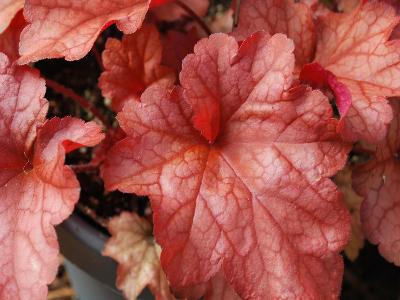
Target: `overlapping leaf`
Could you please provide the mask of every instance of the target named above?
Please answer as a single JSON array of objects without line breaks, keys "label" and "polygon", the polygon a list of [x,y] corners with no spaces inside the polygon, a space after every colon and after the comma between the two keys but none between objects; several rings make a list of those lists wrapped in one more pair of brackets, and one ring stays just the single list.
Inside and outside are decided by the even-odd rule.
[{"label": "overlapping leaf", "polygon": [[353,185],[356,191],[365,198],[361,208],[361,217],[363,229],[366,236],[372,243],[379,245],[379,251],[386,259],[400,266],[400,246],[399,242],[400,230],[400,163],[399,159],[400,147],[400,104],[397,100],[393,100],[392,105],[394,112],[394,118],[390,127],[389,133],[386,139],[376,146],[369,146],[375,148],[373,158],[367,163],[357,168],[353,173]]},{"label": "overlapping leaf", "polygon": [[352,105],[346,118],[343,134],[347,139],[354,140],[362,139],[372,142],[380,141],[385,137],[392,115],[391,109],[385,97],[400,95],[400,45],[398,40],[388,41],[392,31],[398,22],[394,8],[384,3],[375,1],[363,2],[357,9],[348,14],[339,14],[331,13],[323,17],[319,24],[320,32],[315,60],[338,77],[339,81],[346,85],[352,94]]},{"label": "overlapping leaf", "polygon": [[24,9],[24,13],[26,20],[30,23],[24,30],[21,36],[20,53],[21,57],[18,62],[22,64],[46,58],[52,58],[65,57],[66,60],[76,60],[81,58],[87,54],[90,50],[97,37],[103,29],[113,23],[116,23],[117,27],[126,34],[130,34],[136,31],[141,25],[148,9],[150,0],[120,0],[112,1],[92,0],[88,1],[84,0],[67,0],[63,1],[45,0],[27,0]]},{"label": "overlapping leaf", "polygon": [[53,225],[59,224],[72,212],[74,205],[79,197],[79,184],[72,170],[64,165],[64,157],[66,153],[84,145],[92,146],[98,143],[103,137],[98,126],[93,123],[88,123],[72,118],[45,120],[48,104],[44,98],[45,88],[44,80],[40,79],[38,72],[26,67],[14,67],[4,54],[0,54],[0,229],[0,299],[33,300],[46,299],[47,286],[55,277],[58,264],[58,244]]},{"label": "overlapping leaf", "polygon": [[141,94],[147,87],[153,84],[173,85],[175,79],[175,75],[172,69],[160,65],[162,57],[162,47],[160,37],[156,28],[151,25],[144,25],[141,29],[134,34],[123,36],[122,41],[112,38],[108,39],[102,56],[105,70],[102,74],[99,80],[99,85],[104,96],[112,100],[112,109],[117,112],[121,110],[125,102],[132,99],[139,100]]},{"label": "overlapping leaf", "polygon": [[[307,25],[309,21],[311,12],[304,4],[296,3],[292,0],[282,1],[272,1],[244,0],[241,12],[241,21],[237,32],[244,32],[244,35],[257,30],[265,30],[271,34],[279,31],[287,34],[294,39],[297,48],[301,50],[303,54],[296,53],[297,60],[300,65],[313,60],[321,65],[335,76],[340,84],[344,84],[350,92],[352,97],[352,104],[348,112],[340,129],[344,137],[349,140],[366,140],[372,142],[379,141],[385,137],[387,128],[392,116],[390,107],[387,102],[386,97],[399,95],[400,91],[399,42],[395,40],[389,40],[392,31],[398,22],[395,10],[387,3],[375,1],[363,1],[353,12],[337,14],[332,12],[326,12],[320,16],[317,27],[320,32],[318,36],[316,55],[314,59],[311,44],[308,37],[313,36],[314,28]],[[295,17],[288,18],[289,14],[296,7],[303,9],[301,22]]]},{"label": "overlapping leaf", "polygon": [[312,19],[312,14],[308,6],[303,3],[296,3],[292,0],[243,0],[241,4],[239,19],[239,25],[233,33],[236,38],[242,40],[251,34],[260,30],[264,30],[270,34],[281,33],[287,34],[295,43],[295,49],[296,63],[300,66],[312,60],[314,54],[316,38],[314,25]]},{"label": "overlapping leaf", "polygon": [[113,189],[150,196],[154,213],[155,237],[162,247],[161,262],[170,282],[176,290],[206,282],[220,273],[243,299],[286,298],[290,299],[311,298],[335,299],[339,294],[343,264],[338,252],[346,245],[349,234],[349,217],[336,187],[329,178],[344,165],[349,147],[341,142],[335,132],[336,124],[327,98],[319,92],[304,89],[291,99],[284,96],[284,91],[291,86],[294,64],[293,43],[283,35],[277,34],[272,37],[260,32],[243,42],[240,48],[235,40],[223,34],[216,34],[198,43],[194,53],[185,59],[180,77],[182,87],[177,87],[172,91],[156,86],[147,89],[139,102],[131,101],[126,104],[117,119],[128,136],[112,149],[102,171],[107,190]]},{"label": "overlapping leaf", "polygon": [[17,13],[22,8],[24,4],[24,0],[2,0],[0,3],[0,33],[2,33],[8,26],[14,17]]},{"label": "overlapping leaf", "polygon": [[168,282],[160,264],[159,256],[161,249],[155,242],[152,235],[152,226],[148,221],[135,214],[126,212],[114,218],[109,222],[108,228],[112,236],[106,245],[103,254],[114,258],[119,264],[117,274],[117,285],[124,293],[127,299],[131,300],[135,300],[147,285],[158,300],[176,299],[170,292]]}]

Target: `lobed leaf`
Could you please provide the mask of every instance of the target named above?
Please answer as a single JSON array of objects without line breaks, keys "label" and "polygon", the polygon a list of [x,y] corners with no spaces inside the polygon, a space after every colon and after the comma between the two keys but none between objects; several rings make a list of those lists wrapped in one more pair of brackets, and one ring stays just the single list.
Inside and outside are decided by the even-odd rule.
[{"label": "lobed leaf", "polygon": [[117,272],[117,285],[124,293],[125,297],[129,300],[135,300],[147,285],[155,296],[155,298],[161,300],[176,299],[170,292],[168,282],[160,264],[159,256],[161,249],[154,241],[152,235],[152,225],[146,220],[133,213],[122,212],[122,214],[110,220],[108,228],[112,236],[106,244],[103,255],[109,256],[116,260],[119,264]]},{"label": "lobed leaf", "polygon": [[162,47],[159,34],[155,26],[144,24],[142,28],[132,35],[125,35],[121,41],[113,38],[108,38],[102,57],[105,70],[101,75],[99,81],[99,85],[104,96],[112,100],[112,107],[114,111],[119,112],[122,108],[124,103],[132,99],[139,100],[142,93],[147,87],[157,83],[167,86],[173,85],[175,81],[175,75],[172,69],[164,66],[160,65],[162,57]]},{"label": "lobed leaf", "polygon": [[37,300],[46,298],[48,285],[55,277],[58,265],[58,245],[54,227],[68,217],[79,197],[79,184],[72,170],[64,164],[65,153],[82,146],[93,146],[103,138],[100,127],[92,123],[88,123],[72,118],[45,120],[48,104],[44,98],[45,82],[39,76],[38,72],[25,66],[19,67],[12,65],[4,54],[0,54],[0,199],[0,299],[28,299]]},{"label": "lobed leaf", "polygon": [[371,1],[363,1],[352,13],[340,14],[330,13],[320,18],[320,32],[315,60],[338,77],[339,81],[346,85],[352,95],[352,105],[347,116],[344,120],[343,134],[345,138],[353,141],[361,139],[371,142],[377,142],[385,137],[388,125],[392,117],[391,109],[385,97],[400,95],[400,49],[398,40],[389,41],[392,30],[399,23],[393,8],[383,2]]},{"label": "lobed leaf", "polygon": [[[291,86],[294,63],[293,43],[282,34],[271,36],[260,32],[245,40],[239,49],[235,40],[224,34],[216,34],[199,42],[195,48],[195,53],[185,59],[180,77],[182,86],[171,91],[159,86],[150,87],[142,95],[141,102],[133,101],[127,103],[117,117],[127,137],[112,148],[102,170],[106,188],[150,196],[154,215],[155,237],[162,248],[161,263],[173,288],[178,291],[207,282],[220,273],[243,299],[285,298],[289,299],[310,298],[336,299],[339,295],[343,265],[339,253],[345,246],[349,237],[349,216],[336,187],[329,178],[345,165],[349,145],[344,144],[335,132],[337,123],[333,118],[328,99],[322,93],[303,88],[303,92],[291,93],[293,99],[287,99],[284,92]],[[207,116],[209,106],[218,107],[220,126],[215,131],[213,111],[199,126],[195,116]]]}]

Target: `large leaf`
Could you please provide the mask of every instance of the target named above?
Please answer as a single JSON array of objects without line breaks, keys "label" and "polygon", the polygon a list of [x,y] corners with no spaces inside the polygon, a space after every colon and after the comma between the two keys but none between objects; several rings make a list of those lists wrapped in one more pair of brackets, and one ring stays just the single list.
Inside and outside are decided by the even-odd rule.
[{"label": "large leaf", "polygon": [[305,3],[297,3],[293,0],[243,0],[240,7],[239,24],[235,31],[233,32],[234,36],[240,40],[244,39],[251,34],[260,30],[264,30],[270,34],[281,33],[287,34],[295,43],[295,48],[294,52],[296,57],[296,63],[300,66],[311,61],[314,55],[316,36],[310,8]]},{"label": "large leaf", "polygon": [[44,80],[39,78],[38,72],[25,67],[13,67],[4,54],[0,54],[0,229],[0,299],[33,300],[46,299],[47,286],[55,277],[58,264],[58,245],[54,227],[65,219],[71,212],[79,197],[79,184],[72,170],[64,165],[64,157],[66,153],[83,145],[93,146],[103,138],[99,126],[72,118],[45,120],[48,103],[43,97],[45,92]]},{"label": "large leaf", "polygon": [[397,99],[392,102],[395,117],[392,122],[387,138],[379,144],[375,146],[369,146],[368,149],[375,148],[374,154],[372,160],[356,169],[353,173],[353,183],[355,190],[365,198],[361,208],[361,219],[364,232],[367,238],[373,243],[379,245],[379,251],[386,259],[400,266],[400,246],[399,242],[400,230],[400,163],[399,159],[400,147],[400,104]]},{"label": "large leaf", "polygon": [[139,100],[142,93],[147,87],[155,83],[168,85],[173,85],[175,79],[175,75],[172,69],[160,65],[162,57],[162,47],[159,33],[155,27],[151,25],[143,25],[142,29],[131,35],[125,35],[121,41],[110,37],[107,41],[106,47],[102,55],[105,70],[102,74],[99,80],[99,85],[104,96],[112,100],[112,109],[117,112],[122,109],[124,102],[134,99]]},{"label": "large leaf", "polygon": [[21,36],[20,53],[21,57],[18,62],[22,64],[46,58],[52,58],[65,57],[66,60],[76,60],[81,58],[88,53],[100,32],[114,22],[120,30],[127,34],[135,32],[141,25],[148,9],[150,0],[118,0],[112,1],[92,0],[88,1],[84,0],[66,0],[62,1],[46,0],[27,0],[24,9],[24,13],[26,20],[30,23],[24,30]]},{"label": "large leaf", "polygon": [[2,0],[0,3],[0,33],[1,33],[7,28],[11,21],[17,13],[22,8],[24,4],[24,0]]},{"label": "large leaf", "polygon": [[[345,164],[349,147],[342,143],[335,132],[337,121],[333,119],[329,101],[321,92],[304,89],[291,99],[284,96],[284,92],[291,84],[294,65],[293,43],[283,35],[277,34],[272,37],[260,32],[243,42],[240,48],[234,39],[224,34],[216,34],[199,42],[195,48],[195,53],[185,59],[180,77],[183,87],[177,87],[172,91],[156,86],[147,89],[139,102],[131,101],[126,104],[118,119],[127,136],[111,150],[102,171],[107,189],[149,195],[154,213],[155,237],[162,247],[161,262],[170,282],[175,289],[181,289],[208,281],[220,273],[243,299],[304,298],[334,299],[339,295],[343,265],[339,254],[349,239],[349,216],[336,187],[329,178]],[[217,117],[219,126],[214,126]]]},{"label": "large leaf", "polygon": [[391,109],[385,97],[400,95],[400,41],[396,40],[388,41],[392,31],[398,22],[395,10],[390,6],[382,2],[372,1],[363,1],[358,8],[350,13],[340,14],[330,13],[321,18],[319,25],[320,32],[315,60],[338,77],[338,80],[346,85],[352,94],[352,105],[344,121],[343,134],[347,139],[354,140],[362,139],[371,142],[377,142],[385,137],[392,115]]},{"label": "large leaf", "polygon": [[161,250],[154,240],[152,234],[152,226],[148,221],[135,214],[125,212],[109,221],[108,228],[112,236],[106,245],[103,254],[112,257],[119,263],[117,275],[117,285],[124,293],[127,299],[131,300],[135,300],[145,287],[148,286],[156,297],[156,299],[164,300],[176,298],[170,292],[168,282],[164,273],[161,267],[159,256]]}]

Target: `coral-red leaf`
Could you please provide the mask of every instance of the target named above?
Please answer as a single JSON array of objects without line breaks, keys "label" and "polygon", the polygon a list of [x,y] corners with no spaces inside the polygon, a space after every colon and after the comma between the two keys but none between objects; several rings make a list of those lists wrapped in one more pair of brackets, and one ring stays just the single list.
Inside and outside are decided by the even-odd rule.
[{"label": "coral-red leaf", "polygon": [[295,46],[296,63],[300,66],[311,61],[314,51],[316,39],[315,30],[310,9],[305,3],[297,3],[293,0],[243,0],[241,3],[239,19],[239,24],[237,28],[233,33],[239,40],[243,40],[249,35],[260,30],[264,30],[270,34],[281,33],[287,34],[289,38],[293,39]]},{"label": "coral-red leaf", "polygon": [[[283,91],[290,87],[294,62],[292,42],[280,34],[270,37],[260,32],[244,41],[240,49],[234,40],[223,34],[217,34],[198,42],[194,53],[185,61],[181,75],[183,85],[170,92],[159,86],[149,87],[142,96],[141,102],[133,101],[126,104],[117,117],[128,137],[120,142],[111,150],[102,170],[107,189],[149,195],[154,214],[155,236],[162,247],[161,262],[171,284],[177,290],[204,283],[220,273],[243,299],[308,298],[336,299],[339,293],[343,266],[339,253],[349,238],[349,216],[336,187],[329,178],[345,165],[349,146],[342,143],[336,132],[337,121],[333,119],[328,99],[321,92],[306,90],[296,98],[289,101],[283,97]],[[197,97],[202,97],[211,102],[220,101],[221,120],[219,133],[211,145],[193,126],[191,106],[199,105]],[[208,76],[204,75],[202,65],[206,66]],[[219,99],[213,96],[216,88]],[[201,88],[196,87],[203,80]]]},{"label": "coral-red leaf", "polygon": [[108,39],[102,56],[105,70],[102,74],[99,80],[99,85],[104,96],[112,99],[112,107],[114,111],[119,112],[122,108],[125,102],[132,99],[139,100],[142,93],[148,86],[156,83],[168,86],[173,85],[175,79],[175,75],[172,69],[160,65],[162,54],[162,47],[160,37],[157,30],[154,26],[144,24],[140,30],[131,35],[125,35],[121,41],[113,38]]},{"label": "coral-red leaf", "polygon": [[336,104],[338,108],[341,118],[345,117],[348,111],[351,106],[351,96],[350,92],[346,86],[338,80],[336,76],[332,72],[325,70],[322,66],[315,62],[308,64],[304,65],[300,73],[299,77],[300,81],[310,84],[313,88],[322,89],[327,88],[331,89],[334,94],[335,98]]},{"label": "coral-red leaf", "polygon": [[173,0],[151,0],[150,4],[150,8],[154,8],[155,7],[166,4],[172,1]]},{"label": "coral-red leaf", "polygon": [[399,100],[393,100],[392,106],[395,113],[395,117],[392,122],[387,138],[375,147],[375,154],[372,160],[357,168],[353,173],[353,185],[357,192],[365,198],[361,208],[361,217],[363,229],[366,236],[372,243],[378,244],[380,253],[388,260],[395,263],[396,265],[400,265],[400,246],[399,242],[400,230],[400,163],[399,159],[400,149],[400,105]]},{"label": "coral-red leaf", "polygon": [[400,95],[400,40],[388,41],[394,27],[398,22],[395,10],[390,6],[382,2],[372,1],[362,1],[359,7],[351,13],[343,14],[330,13],[321,18],[318,27],[321,31],[318,42],[316,61],[336,76],[340,82],[347,86],[352,95],[352,105],[347,116],[344,120],[343,134],[345,138],[352,140],[362,139],[372,142],[379,141],[385,137],[388,125],[392,116],[390,106],[385,99],[385,97]]},{"label": "coral-red leaf", "polygon": [[0,33],[1,33],[7,28],[11,21],[17,13],[22,8],[24,4],[24,0],[2,0],[0,3]]},{"label": "coral-red leaf", "polygon": [[190,53],[192,53],[195,45],[199,41],[199,36],[195,26],[187,32],[183,32],[172,30],[168,31],[167,35],[162,39],[163,45],[162,64],[163,64],[173,69],[178,73],[181,71],[183,59]]},{"label": "coral-red leaf", "polygon": [[14,61],[19,57],[18,52],[19,43],[20,39],[20,35],[22,31],[26,24],[25,20],[23,16],[22,10],[18,13],[17,13],[6,30],[0,34],[0,52],[2,52],[8,56],[8,58]]},{"label": "coral-red leaf", "polygon": [[84,0],[66,0],[61,2],[50,0],[26,0],[24,11],[25,19],[30,23],[23,31],[21,36],[19,64],[22,64],[46,58],[53,58],[64,57],[68,60],[76,60],[81,58],[89,52],[95,40],[105,26],[115,22],[120,30],[127,34],[135,32],[141,25],[148,9],[150,0],[120,0],[112,1],[92,0],[88,1]]},{"label": "coral-red leaf", "polygon": [[[178,5],[172,1],[160,1],[156,1],[160,5],[154,5],[152,11],[159,20],[168,21],[174,21],[180,18],[187,16],[187,12]],[[181,0],[184,4],[190,8],[194,13],[200,17],[205,16],[207,12],[209,4],[209,0]]]},{"label": "coral-red leaf", "polygon": [[161,249],[155,242],[152,233],[152,227],[148,221],[135,214],[125,212],[109,221],[108,228],[112,236],[107,243],[103,252],[103,255],[109,256],[115,259],[119,264],[117,274],[117,287],[122,290],[127,299],[132,300],[136,300],[139,295],[147,285],[158,300],[176,299],[170,292],[167,279],[161,267],[159,256]]},{"label": "coral-red leaf", "polygon": [[[75,204],[79,197],[79,184],[72,170],[64,165],[64,157],[67,149],[62,146],[65,141],[70,141],[72,145],[84,145],[93,146],[103,138],[97,125],[70,118],[50,120],[41,127],[38,126],[43,123],[47,109],[47,102],[43,97],[45,89],[44,80],[40,79],[38,73],[26,67],[15,67],[8,64],[5,56],[0,53],[0,206],[0,293],[0,299],[25,299],[40,300],[46,298],[47,286],[55,277],[58,264],[58,246],[54,227],[66,218],[72,211]],[[33,144],[35,137],[37,141]]]},{"label": "coral-red leaf", "polygon": [[[282,35],[277,35],[270,39],[265,33],[258,32],[243,42],[239,50],[236,40],[224,34],[215,34],[210,37],[210,42],[204,39],[195,46],[194,54],[187,56],[184,60],[180,80],[184,90],[184,96],[191,105],[194,113],[193,124],[209,142],[213,142],[219,133],[221,125],[229,119],[242,103],[245,98],[250,97],[253,92],[258,98],[262,95],[271,99],[279,99],[284,89],[289,87],[291,83],[291,72],[294,62],[292,54],[293,44]],[[268,54],[265,56],[259,55],[264,51]]]}]

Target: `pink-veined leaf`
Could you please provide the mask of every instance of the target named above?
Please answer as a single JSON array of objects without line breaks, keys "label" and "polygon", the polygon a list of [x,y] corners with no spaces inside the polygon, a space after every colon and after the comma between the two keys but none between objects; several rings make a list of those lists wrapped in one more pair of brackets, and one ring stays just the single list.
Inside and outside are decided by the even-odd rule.
[{"label": "pink-veined leaf", "polygon": [[0,51],[8,56],[8,58],[14,61],[19,58],[18,50],[21,31],[22,31],[26,24],[25,20],[23,16],[22,10],[17,13],[6,30],[0,34]]},{"label": "pink-veined leaf", "polygon": [[[345,246],[349,237],[349,215],[336,187],[329,178],[345,165],[349,145],[343,144],[336,132],[337,121],[333,118],[328,99],[321,92],[305,89],[290,101],[284,97],[284,91],[291,86],[294,64],[293,43],[283,35],[277,34],[270,38],[267,34],[259,32],[243,42],[240,48],[234,39],[224,34],[215,34],[197,43],[194,53],[185,58],[180,76],[183,85],[171,91],[157,85],[146,89],[140,101],[127,102],[117,118],[128,137],[112,148],[102,170],[106,188],[150,196],[154,214],[155,236],[162,248],[161,263],[175,291],[206,282],[220,273],[243,299],[285,298],[290,299],[312,298],[337,299],[340,289],[343,264],[339,253]],[[220,108],[206,113],[220,113],[220,129],[213,132],[213,140],[209,138],[192,117],[203,113],[211,105]],[[204,128],[213,128],[214,115],[204,122]]]},{"label": "pink-veined leaf", "polygon": [[233,34],[237,39],[242,40],[251,34],[260,30],[264,30],[270,34],[281,33],[287,34],[295,43],[295,48],[294,52],[296,57],[296,63],[300,66],[312,60],[315,49],[316,36],[310,8],[305,3],[295,3],[294,0],[243,0],[241,2],[238,27],[234,30]]},{"label": "pink-veined leaf", "polygon": [[394,118],[391,124],[387,138],[379,144],[371,147],[376,148],[373,157],[369,162],[356,168],[353,172],[353,185],[356,191],[365,198],[361,208],[361,219],[364,232],[369,241],[379,246],[379,251],[388,261],[393,262],[397,265],[400,265],[400,246],[399,242],[400,230],[400,163],[399,159],[400,149],[400,104],[398,99],[392,101],[392,105],[394,112]]},{"label": "pink-veined leaf", "polygon": [[[167,21],[174,21],[183,17],[188,16],[187,12],[179,6],[173,1],[157,1],[159,2],[158,6],[157,6],[152,9],[152,13],[160,20]],[[209,5],[209,0],[180,0],[200,17],[204,17],[206,15]]]},{"label": "pink-veined leaf", "polygon": [[112,1],[92,0],[88,1],[84,0],[66,0],[62,1],[46,0],[26,0],[24,11],[24,16],[29,24],[22,32],[19,52],[21,56],[19,60],[20,65],[46,58],[54,58],[65,57],[66,60],[76,60],[85,56],[91,49],[98,35],[107,27],[113,23],[116,23],[117,27],[126,34],[134,33],[141,25],[147,12],[150,0],[120,0]]},{"label": "pink-veined leaf", "polygon": [[135,300],[146,286],[150,289],[157,299],[162,300],[175,299],[175,297],[171,294],[166,276],[161,266],[159,257],[161,250],[154,240],[152,233],[152,225],[146,220],[133,213],[122,212],[122,214],[110,220],[108,228],[112,236],[105,246],[103,255],[109,256],[116,260],[119,264],[117,272],[117,285],[124,293],[125,297],[129,300]]},{"label": "pink-veined leaf", "polygon": [[112,38],[108,38],[102,57],[105,70],[102,74],[99,80],[99,85],[104,96],[111,99],[113,111],[119,112],[122,108],[125,102],[132,99],[139,100],[142,93],[148,86],[156,83],[168,86],[173,85],[176,77],[172,69],[164,66],[160,65],[162,57],[162,46],[159,34],[155,26],[144,24],[141,29],[131,35],[124,35],[122,41]]},{"label": "pink-veined leaf", "polygon": [[24,0],[2,0],[0,3],[0,33],[2,33],[9,25],[12,20],[19,10],[23,8],[24,4]]},{"label": "pink-veined leaf", "polygon": [[44,98],[45,82],[39,76],[38,72],[27,67],[14,67],[4,54],[0,54],[0,254],[0,299],[31,300],[41,300],[46,298],[47,286],[55,277],[58,265],[58,245],[54,227],[68,217],[79,197],[79,184],[72,170],[63,164],[65,153],[84,145],[93,146],[102,139],[101,128],[93,123],[88,123],[72,118],[45,120],[48,104]]},{"label": "pink-veined leaf", "polygon": [[373,1],[369,2],[364,1],[358,8],[350,13],[342,14],[329,13],[320,19],[319,26],[320,31],[315,62],[316,61],[333,74],[350,90],[352,97],[352,104],[347,115],[344,120],[343,135],[346,139],[353,140],[361,139],[371,142],[382,140],[386,134],[388,125],[392,117],[391,109],[385,97],[400,95],[400,40],[389,40],[392,31],[398,22],[394,9],[385,3]]},{"label": "pink-veined leaf", "polygon": [[[337,4],[337,7],[340,12],[350,12],[357,8],[357,7],[360,3],[360,0],[336,0]],[[400,2],[397,0],[381,0],[391,5],[396,9],[397,15],[400,15]],[[392,34],[391,39],[399,39],[400,37],[400,25],[397,25]],[[373,0],[368,0],[371,1],[375,1]]]}]

